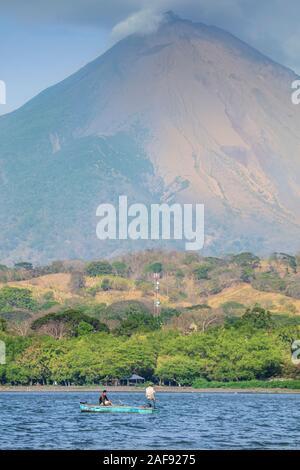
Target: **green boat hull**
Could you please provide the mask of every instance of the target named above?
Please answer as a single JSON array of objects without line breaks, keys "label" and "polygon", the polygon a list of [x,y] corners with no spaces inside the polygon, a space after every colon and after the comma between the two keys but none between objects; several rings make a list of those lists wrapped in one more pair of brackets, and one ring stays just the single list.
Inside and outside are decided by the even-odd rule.
[{"label": "green boat hull", "polygon": [[134,413],[147,414],[151,414],[157,410],[149,407],[135,406],[137,407],[131,406],[121,405],[105,406],[89,404],[85,404],[81,403],[80,408],[81,412],[107,413]]}]

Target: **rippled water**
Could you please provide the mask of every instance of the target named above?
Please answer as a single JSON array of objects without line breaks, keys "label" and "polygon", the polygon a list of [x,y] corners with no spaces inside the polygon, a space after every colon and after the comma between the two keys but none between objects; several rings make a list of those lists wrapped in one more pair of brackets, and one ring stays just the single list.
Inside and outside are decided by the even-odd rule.
[{"label": "rippled water", "polygon": [[[159,413],[152,415],[124,414],[85,414],[79,412],[79,401],[97,402],[98,393],[73,392],[61,393],[15,393],[0,393],[0,449],[7,449],[181,449],[300,449],[300,395],[269,394],[181,393],[164,393],[158,394]],[[143,393],[110,393],[113,402],[140,405],[145,403]]]}]

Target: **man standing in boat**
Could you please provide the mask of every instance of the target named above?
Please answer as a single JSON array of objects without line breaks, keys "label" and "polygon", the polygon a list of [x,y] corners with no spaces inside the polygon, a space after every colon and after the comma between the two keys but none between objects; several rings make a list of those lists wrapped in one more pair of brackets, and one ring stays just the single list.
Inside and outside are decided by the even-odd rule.
[{"label": "man standing in boat", "polygon": [[148,403],[149,407],[154,408],[155,408],[155,403],[156,399],[155,394],[156,393],[154,388],[153,383],[150,383],[148,387],[146,389],[146,396]]},{"label": "man standing in boat", "polygon": [[112,406],[112,402],[109,399],[107,395],[107,391],[105,390],[103,390],[103,391],[99,398],[99,405],[108,406]]}]

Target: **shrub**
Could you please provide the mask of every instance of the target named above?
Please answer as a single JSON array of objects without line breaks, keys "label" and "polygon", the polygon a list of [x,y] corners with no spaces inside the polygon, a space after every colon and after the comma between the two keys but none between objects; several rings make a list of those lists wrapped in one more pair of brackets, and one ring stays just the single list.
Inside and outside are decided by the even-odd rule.
[{"label": "shrub", "polygon": [[153,331],[157,330],[161,328],[161,319],[152,315],[148,313],[141,312],[134,309],[131,309],[127,314],[125,319],[122,320],[119,326],[115,331],[116,334],[121,335],[130,336],[138,332],[144,332],[144,333]]},{"label": "shrub", "polygon": [[296,257],[285,253],[276,253],[276,252],[272,254],[270,258],[270,261],[275,261],[280,262],[286,265],[291,268],[293,272],[296,272],[297,270],[297,262]]},{"label": "shrub", "polygon": [[165,323],[173,317],[175,316],[178,317],[181,313],[178,309],[172,308],[168,307],[170,308],[163,307],[161,310],[160,315],[161,321]]},{"label": "shrub", "polygon": [[206,265],[200,265],[194,269],[193,272],[194,275],[197,280],[204,280],[208,279],[208,274],[211,268],[210,266]]},{"label": "shrub", "polygon": [[248,308],[243,316],[239,320],[237,324],[239,326],[246,326],[251,328],[262,329],[270,329],[274,324],[271,314],[269,311],[257,305],[252,308]]},{"label": "shrub", "polygon": [[121,291],[125,291],[129,290],[130,286],[130,282],[128,280],[121,277],[117,277],[116,275],[116,277],[112,279],[111,284],[113,289],[116,290]]},{"label": "shrub", "polygon": [[23,269],[29,271],[33,270],[33,266],[32,263],[28,262],[18,262],[20,263],[15,263],[14,265],[15,269]]},{"label": "shrub", "polygon": [[7,322],[4,318],[0,318],[0,332],[5,332],[7,329]]},{"label": "shrub", "polygon": [[44,316],[34,321],[31,326],[33,330],[38,330],[47,325],[52,324],[60,324],[65,326],[68,333],[72,336],[78,336],[78,329],[79,325],[83,322],[90,325],[92,327],[92,331],[103,331],[108,332],[109,330],[107,326],[95,318],[93,318],[79,311],[70,309],[60,313],[52,313]]},{"label": "shrub", "polygon": [[260,258],[249,252],[244,252],[239,254],[232,256],[232,262],[237,265],[243,267],[249,267],[254,268],[259,266],[260,262]]},{"label": "shrub", "polygon": [[266,272],[264,273],[258,273],[253,281],[252,280],[252,285],[255,289],[268,292],[283,292],[286,288],[286,282],[282,279],[280,277],[277,272]]},{"label": "shrub", "polygon": [[77,335],[80,336],[81,336],[92,333],[94,331],[93,326],[85,321],[80,321],[77,328]]},{"label": "shrub", "polygon": [[139,279],[135,281],[135,285],[137,289],[139,289],[142,291],[143,295],[146,295],[153,292],[153,283],[149,281],[141,280],[139,280]]},{"label": "shrub", "polygon": [[229,301],[222,304],[221,307],[226,315],[230,316],[233,315],[237,315],[241,313],[241,312],[245,310],[245,306],[242,304],[238,302],[234,301]]},{"label": "shrub", "polygon": [[285,292],[287,296],[295,298],[300,299],[300,280],[299,276],[295,276],[294,278],[288,281],[287,285],[286,292]]},{"label": "shrub", "polygon": [[105,277],[102,281],[101,285],[101,289],[104,291],[108,291],[112,289],[112,286],[110,280],[106,278]]},{"label": "shrub", "polygon": [[191,358],[182,354],[178,354],[174,356],[162,356],[158,358],[157,369],[156,367],[155,374],[161,379],[167,381],[175,381],[181,385],[191,385],[196,378],[201,374],[201,365],[200,361],[195,358]]},{"label": "shrub", "polygon": [[130,312],[138,312],[147,314],[151,314],[149,309],[144,303],[137,301],[132,300],[128,301],[122,301],[116,302],[108,306],[105,312],[105,318],[113,320],[121,320],[125,318]]},{"label": "shrub", "polygon": [[32,294],[31,290],[7,286],[0,289],[0,311],[10,311],[16,308],[30,310],[34,310],[36,307],[36,301],[32,298]]},{"label": "shrub", "polygon": [[85,287],[85,279],[83,273],[78,271],[72,271],[70,277],[70,286],[71,292],[76,293]]},{"label": "shrub", "polygon": [[86,273],[90,276],[95,277],[101,275],[105,275],[112,274],[113,270],[113,269],[110,263],[106,261],[98,261],[94,262],[90,262],[87,266],[86,269]]},{"label": "shrub", "polygon": [[155,262],[150,264],[145,267],[145,272],[150,273],[162,273],[163,269],[163,267],[162,263],[158,262]]},{"label": "shrub", "polygon": [[120,261],[116,261],[112,263],[113,272],[117,275],[121,276],[125,276],[129,273],[128,272],[129,269],[126,263]]}]

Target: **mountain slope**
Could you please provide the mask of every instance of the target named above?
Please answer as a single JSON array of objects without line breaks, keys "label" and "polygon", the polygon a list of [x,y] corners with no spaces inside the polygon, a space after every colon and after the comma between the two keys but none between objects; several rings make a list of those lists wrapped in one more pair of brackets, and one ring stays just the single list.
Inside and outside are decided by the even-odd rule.
[{"label": "mountain slope", "polygon": [[133,35],[120,42],[102,56],[59,84],[45,91],[15,112],[0,118],[0,195],[3,202],[0,211],[0,255],[4,262],[29,258],[38,262],[59,258],[94,257],[122,250],[139,248],[142,244],[126,242],[100,242],[95,235],[96,220],[95,209],[102,202],[116,202],[118,194],[127,194],[131,202],[179,201],[204,203],[206,207],[206,251],[217,252],[250,249],[260,252],[275,250],[295,250],[299,248],[300,223],[299,193],[300,189],[300,108],[291,104],[291,83],[296,77],[293,72],[275,63],[229,34],[217,28],[182,20],[169,13],[156,33],[145,36]]}]

